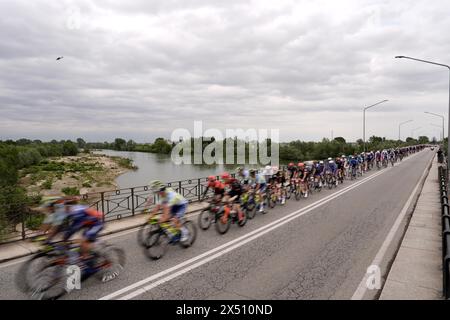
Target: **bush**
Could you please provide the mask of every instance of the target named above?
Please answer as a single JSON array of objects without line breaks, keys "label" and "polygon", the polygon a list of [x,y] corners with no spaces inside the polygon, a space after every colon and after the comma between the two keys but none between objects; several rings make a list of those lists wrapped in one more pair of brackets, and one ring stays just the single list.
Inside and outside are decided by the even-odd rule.
[{"label": "bush", "polygon": [[43,183],[42,187],[45,189],[47,189],[47,190],[52,188],[52,180],[47,180]]},{"label": "bush", "polygon": [[45,218],[45,214],[41,214],[33,213],[32,214],[28,216],[29,217],[25,220],[25,224],[26,228],[33,230],[38,230],[39,228],[42,224]]},{"label": "bush", "polygon": [[75,187],[66,187],[61,190],[64,194],[68,196],[72,196],[79,195],[80,193],[79,189]]},{"label": "bush", "polygon": [[84,182],[83,182],[82,186],[86,188],[88,188],[92,187],[91,183],[88,181]]}]

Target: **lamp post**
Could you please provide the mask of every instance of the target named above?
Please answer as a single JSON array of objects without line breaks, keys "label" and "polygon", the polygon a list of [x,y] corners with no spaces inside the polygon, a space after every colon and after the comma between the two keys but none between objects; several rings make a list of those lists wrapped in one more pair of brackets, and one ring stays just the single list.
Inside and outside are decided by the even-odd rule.
[{"label": "lamp post", "polygon": [[388,102],[388,100],[384,100],[370,106],[364,108],[363,111],[363,138],[364,152],[366,152],[366,145],[365,128],[365,111],[369,109],[385,102]]},{"label": "lamp post", "polygon": [[438,117],[442,118],[442,143],[444,143],[445,131],[444,132],[445,124],[445,117],[442,115],[437,114],[425,111],[427,112],[424,113],[428,114]]},{"label": "lamp post", "polygon": [[[430,61],[414,58],[406,56],[397,56],[394,58],[403,59],[407,59],[416,61],[420,62],[439,66],[447,68],[449,71],[449,104],[448,108],[449,112],[448,117],[449,117],[448,122],[448,133],[450,133],[450,66],[448,65]],[[448,146],[447,153],[448,151],[447,158],[448,158],[450,151],[450,137],[447,142],[448,142]],[[447,161],[447,174],[450,173],[450,161]],[[444,136],[443,139],[444,141]]]},{"label": "lamp post", "polygon": [[402,126],[408,123],[413,122],[413,120],[409,120],[404,122],[403,122],[399,124],[399,136],[398,140],[401,141],[401,126]]}]

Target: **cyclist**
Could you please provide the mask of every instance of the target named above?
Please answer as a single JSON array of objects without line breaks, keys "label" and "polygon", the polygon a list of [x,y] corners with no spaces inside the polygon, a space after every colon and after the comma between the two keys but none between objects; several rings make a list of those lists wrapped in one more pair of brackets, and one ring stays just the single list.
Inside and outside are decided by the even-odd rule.
[{"label": "cyclist", "polygon": [[85,205],[77,205],[77,199],[66,201],[65,204],[70,206],[68,211],[68,215],[70,222],[66,230],[63,235],[63,241],[67,243],[67,242],[75,233],[84,229],[83,235],[80,244],[80,255],[82,260],[86,261],[92,259],[92,253],[91,255],[93,244],[97,239],[99,232],[104,228],[103,219],[103,214],[96,210]]},{"label": "cyclist", "polygon": [[301,189],[301,191],[304,195],[305,198],[307,198],[309,189],[308,186],[308,176],[309,172],[306,170],[305,165],[304,163],[298,163],[298,177]]},{"label": "cyclist", "polygon": [[283,170],[279,170],[276,175],[276,181],[277,187],[279,191],[278,196],[279,194],[279,200],[283,206],[284,203],[285,204],[286,197],[285,186],[286,182],[286,178],[284,168]]},{"label": "cyclist", "polygon": [[[187,209],[188,201],[183,196],[172,189],[167,187],[160,180],[155,180],[150,182],[151,190],[158,195],[158,201],[152,211],[152,215],[158,214],[159,211],[162,210],[162,215],[159,221],[161,223],[170,221],[178,231],[178,232],[171,241],[181,240],[182,242],[188,240],[188,232],[186,228],[182,226],[181,220],[184,216]],[[146,205],[147,206],[153,201],[153,195],[150,195]]]},{"label": "cyclist", "polygon": [[236,177],[242,184],[246,184],[248,183],[249,175],[249,171],[241,167],[238,167],[236,170],[237,174]]},{"label": "cyclist", "polygon": [[[240,207],[240,197],[243,193],[243,189],[239,181],[235,178],[231,177],[229,173],[226,172],[221,175],[224,185],[229,188],[224,197],[224,201],[228,203],[228,200],[233,199],[233,208],[238,214],[238,220],[242,222],[244,215]],[[224,220],[228,219],[228,217],[231,211],[228,207],[225,207],[225,213],[223,217]]]},{"label": "cyclist", "polygon": [[376,164],[379,170],[380,166],[381,168],[382,157],[381,153],[378,149],[375,154],[375,158]]},{"label": "cyclist", "polygon": [[343,182],[344,172],[343,174],[344,168],[344,162],[343,158],[346,156],[342,157],[337,157],[335,161],[337,168],[337,170],[338,182],[339,180]]},{"label": "cyclist", "polygon": [[44,211],[47,215],[40,229],[42,235],[37,237],[36,240],[42,240],[46,244],[50,244],[53,238],[59,233],[63,234],[66,230],[68,226],[66,222],[68,222],[70,217],[70,204],[72,205],[78,203],[79,198],[70,196],[66,197],[56,196],[54,197],[45,197],[42,201],[38,211]]},{"label": "cyclist", "polygon": [[315,187],[317,188],[321,188],[322,186],[322,180],[325,167],[324,166],[324,161],[320,161],[316,164],[314,172]]},{"label": "cyclist", "polygon": [[225,193],[225,185],[219,180],[214,176],[209,176],[208,178],[208,182],[207,187],[204,192],[202,197],[202,201],[206,196],[206,195],[209,190],[209,189],[213,189],[214,193],[214,201],[220,201],[223,197]]},{"label": "cyclist", "polygon": [[[250,178],[252,183],[254,187],[255,192],[260,195],[260,196],[262,200],[265,195],[266,190],[267,186],[267,183],[263,175],[258,173],[259,174],[256,174],[256,170],[251,169],[250,172]],[[259,211],[262,212],[264,211],[264,201],[261,201],[260,207]]]},{"label": "cyclist", "polygon": [[356,177],[356,171],[359,163],[355,156],[351,156],[351,158],[349,162],[350,169],[351,175],[352,177]]}]

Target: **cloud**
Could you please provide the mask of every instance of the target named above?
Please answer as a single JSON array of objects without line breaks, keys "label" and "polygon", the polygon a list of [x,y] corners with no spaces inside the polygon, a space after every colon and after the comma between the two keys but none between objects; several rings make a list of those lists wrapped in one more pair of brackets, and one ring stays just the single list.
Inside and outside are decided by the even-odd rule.
[{"label": "cloud", "polygon": [[[428,125],[431,120],[422,113],[426,110],[442,114],[447,113],[448,71],[442,68],[393,58],[401,54],[450,63],[450,42],[446,32],[450,26],[450,4],[446,1],[313,1],[180,1],[77,1],[22,1],[0,1],[0,11],[5,14],[0,23],[0,71],[0,139],[27,137],[44,139],[84,137],[89,140],[111,140],[117,136],[140,141],[152,140],[158,136],[170,137],[171,132],[178,127],[192,128],[194,120],[203,120],[206,126],[220,128],[279,128],[282,139],[320,140],[334,130],[334,136],[344,136],[348,141],[362,137],[362,108],[384,99],[390,102],[371,110],[367,125],[368,133],[396,138],[398,123],[413,117],[417,126],[425,126],[424,134],[435,135],[435,128]],[[56,57],[61,55],[65,58],[57,62]]]}]

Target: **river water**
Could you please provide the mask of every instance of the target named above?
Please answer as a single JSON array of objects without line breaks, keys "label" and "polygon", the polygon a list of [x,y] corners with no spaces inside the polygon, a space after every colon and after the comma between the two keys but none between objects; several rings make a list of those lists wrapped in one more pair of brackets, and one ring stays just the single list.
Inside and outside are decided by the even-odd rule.
[{"label": "river water", "polygon": [[173,163],[169,155],[164,155],[149,153],[106,150],[97,150],[93,153],[115,156],[132,159],[134,164],[139,168],[135,171],[130,171],[119,176],[116,180],[117,185],[121,188],[127,188],[147,185],[151,180],[160,180],[165,183],[175,181],[206,177],[210,175],[218,175],[225,171],[234,173],[238,165],[178,165]]}]

